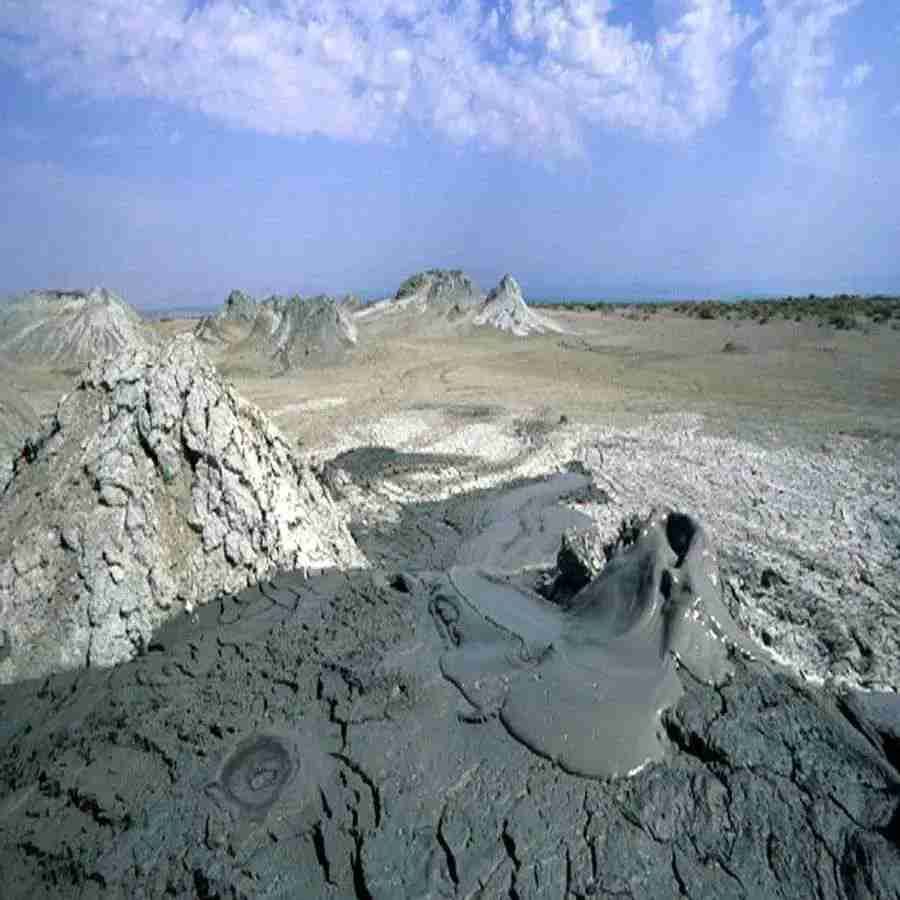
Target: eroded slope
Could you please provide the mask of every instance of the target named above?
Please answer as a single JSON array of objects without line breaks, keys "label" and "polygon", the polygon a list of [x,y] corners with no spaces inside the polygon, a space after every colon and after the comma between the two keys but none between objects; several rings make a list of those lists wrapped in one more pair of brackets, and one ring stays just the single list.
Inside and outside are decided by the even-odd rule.
[{"label": "eroded slope", "polygon": [[175,613],[211,601],[220,590],[237,590],[276,569],[360,564],[360,556],[325,490],[310,470],[297,462],[287,442],[258,409],[242,400],[208,363],[192,336],[183,336],[158,351],[129,349],[87,368],[75,389],[63,399],[28,458],[21,460],[0,504],[0,604],[6,651],[0,665],[0,682],[40,676],[62,668],[117,663],[144,650],[154,627]]}]

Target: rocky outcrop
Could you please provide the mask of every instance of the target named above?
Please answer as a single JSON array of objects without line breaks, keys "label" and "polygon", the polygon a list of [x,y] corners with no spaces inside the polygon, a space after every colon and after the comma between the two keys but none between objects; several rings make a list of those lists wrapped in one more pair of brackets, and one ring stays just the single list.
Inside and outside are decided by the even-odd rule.
[{"label": "rocky outcrop", "polygon": [[469,277],[460,270],[431,269],[411,276],[402,283],[395,296],[395,301],[404,301],[408,304],[412,303],[422,308],[455,308],[462,310],[473,308],[482,300],[483,294]]},{"label": "rocky outcrop", "polygon": [[356,321],[377,333],[385,331],[423,334],[432,336],[453,333],[468,323],[485,296],[471,279],[460,270],[429,269],[411,276],[402,283],[394,297],[369,304],[354,313]]},{"label": "rocky outcrop", "polygon": [[273,297],[261,303],[252,330],[240,350],[249,350],[272,362],[283,370],[298,368],[312,362],[334,361],[339,359],[358,342],[356,326],[342,305],[329,296],[319,296],[305,299],[297,296],[287,298]]},{"label": "rocky outcrop", "polygon": [[597,529],[582,529],[570,528],[563,532],[556,562],[556,567],[547,595],[556,602],[572,597],[598,575],[607,562],[606,546],[601,535]]},{"label": "rocky outcrop", "polygon": [[518,336],[548,333],[560,333],[565,330],[551,319],[530,309],[525,302],[520,286],[511,275],[505,275],[498,285],[486,297],[463,271],[433,269],[413,275],[402,284],[394,298],[370,304],[356,313],[356,318],[361,324],[378,329],[393,325],[393,329],[436,334],[468,332],[474,327],[491,327]]},{"label": "rocky outcrop", "polygon": [[[0,385],[0,496],[12,476],[14,459],[21,454],[27,435],[38,428],[38,417],[26,400],[10,384],[4,383]],[[0,379],[4,379],[8,373],[4,371],[3,363],[0,361]]]},{"label": "rocky outcrop", "polygon": [[152,630],[167,618],[252,583],[276,569],[359,565],[362,559],[317,476],[297,462],[288,443],[259,410],[242,400],[217,374],[189,334],[162,349],[129,348],[86,369],[74,391],[64,398],[27,457],[20,459],[0,504],[0,618],[5,635],[5,658],[0,661],[0,683],[85,665],[106,666],[129,658],[145,648]]},{"label": "rocky outcrop", "polygon": [[222,309],[218,314],[220,318],[229,321],[238,321],[251,322],[255,320],[258,309],[257,300],[239,290],[233,290],[226,299]]},{"label": "rocky outcrop", "polygon": [[95,359],[128,347],[146,347],[153,342],[138,313],[116,294],[102,287],[88,291],[34,291],[0,309],[0,350],[34,365],[80,366]]},{"label": "rocky outcrop", "polygon": [[475,317],[474,324],[481,326],[489,326],[519,336],[551,332],[559,333],[564,330],[549,318],[539,314],[526,305],[519,283],[512,276],[507,274],[501,280],[497,287],[490,292]]},{"label": "rocky outcrop", "polygon": [[227,345],[245,336],[255,320],[258,312],[258,305],[255,299],[239,290],[233,290],[227,297],[223,306],[215,315],[203,317],[194,329],[194,333],[198,340],[211,345]]}]

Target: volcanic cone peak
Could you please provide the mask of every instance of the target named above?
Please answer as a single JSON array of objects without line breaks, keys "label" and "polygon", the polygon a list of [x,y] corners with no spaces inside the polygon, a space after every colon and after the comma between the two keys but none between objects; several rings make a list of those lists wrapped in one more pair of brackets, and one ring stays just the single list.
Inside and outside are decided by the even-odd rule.
[{"label": "volcanic cone peak", "polygon": [[154,628],[175,613],[252,584],[275,570],[360,565],[364,561],[326,491],[311,470],[299,464],[286,440],[258,409],[241,399],[204,357],[193,335],[183,335],[162,349],[131,348],[89,367],[72,393],[64,397],[27,458],[20,460],[0,502],[0,617],[5,634],[0,662],[0,683],[87,665],[107,666],[134,656],[145,647]]},{"label": "volcanic cone peak", "polygon": [[213,315],[204,317],[194,329],[194,335],[201,341],[207,344],[228,344],[245,337],[256,318],[259,307],[255,299],[239,290],[233,290],[226,299],[221,309]]},{"label": "volcanic cone peak", "polygon": [[311,358],[328,360],[337,358],[357,343],[357,333],[355,325],[345,309],[332,297],[321,295],[305,299],[298,296],[269,298],[262,303],[248,340],[256,350],[274,359],[285,369],[301,366]]},{"label": "volcanic cone peak", "polygon": [[0,351],[26,358],[31,362],[81,365],[98,357],[117,352],[127,346],[146,347],[151,341],[138,313],[116,294],[100,286],[89,291],[34,291],[0,309]]},{"label": "volcanic cone peak", "polygon": [[246,321],[251,322],[257,317],[257,303],[254,298],[239,290],[233,290],[226,299],[223,307],[218,314],[219,317],[228,320]]},{"label": "volcanic cone peak", "polygon": [[520,286],[514,277],[508,274],[503,276],[498,285],[489,293],[474,320],[475,324],[489,326],[520,336],[550,332],[562,332],[562,328],[546,316],[541,315],[530,309],[525,302]]},{"label": "volcanic cone peak", "polygon": [[404,281],[395,295],[395,301],[410,301],[425,308],[431,306],[457,307],[461,310],[474,307],[482,300],[483,294],[468,276],[460,270],[431,269],[414,275]]}]

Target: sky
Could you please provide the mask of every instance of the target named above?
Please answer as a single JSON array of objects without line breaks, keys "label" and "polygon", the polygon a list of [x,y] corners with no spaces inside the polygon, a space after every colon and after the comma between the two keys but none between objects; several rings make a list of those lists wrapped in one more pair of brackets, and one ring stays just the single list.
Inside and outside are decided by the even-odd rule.
[{"label": "sky", "polygon": [[0,295],[36,288],[84,288],[103,284],[143,308],[221,303],[228,291],[389,295],[408,274],[430,267],[464,268],[485,290],[511,271],[532,299],[691,297],[846,292],[900,292],[900,3],[892,0],[233,0],[0,0],[0,209]]}]

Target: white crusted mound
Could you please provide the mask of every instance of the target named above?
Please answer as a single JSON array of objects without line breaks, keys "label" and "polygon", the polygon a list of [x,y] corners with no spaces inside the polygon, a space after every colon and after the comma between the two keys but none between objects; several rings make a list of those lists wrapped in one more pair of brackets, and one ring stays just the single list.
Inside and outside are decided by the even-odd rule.
[{"label": "white crusted mound", "polygon": [[0,350],[35,364],[81,365],[108,354],[117,352],[127,346],[145,347],[153,342],[138,313],[116,294],[103,288],[95,288],[89,292],[77,291],[34,291],[0,309]]},{"label": "white crusted mound", "polygon": [[497,287],[491,291],[475,318],[474,323],[480,326],[488,326],[520,336],[526,336],[530,334],[541,334],[549,332],[562,333],[563,329],[551,319],[537,313],[526,305],[521,289],[515,278],[507,274],[501,280]]},{"label": "white crusted mound", "polygon": [[61,399],[52,421],[33,448],[31,461],[20,460],[0,504],[0,684],[85,665],[107,666],[133,657],[163,620],[214,598],[220,591],[235,592],[278,569],[346,567],[365,563],[317,476],[299,463],[282,435],[257,408],[243,401],[216,373],[191,335],[183,335],[163,349],[128,349],[86,369],[75,391]]}]

